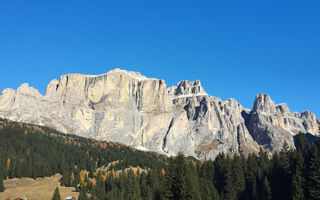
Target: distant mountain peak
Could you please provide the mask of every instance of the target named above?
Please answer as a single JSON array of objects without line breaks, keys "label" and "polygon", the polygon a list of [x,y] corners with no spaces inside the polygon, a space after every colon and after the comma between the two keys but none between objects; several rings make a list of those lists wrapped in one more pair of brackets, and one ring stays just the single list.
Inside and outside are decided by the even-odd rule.
[{"label": "distant mountain peak", "polygon": [[168,88],[168,92],[172,100],[173,99],[179,98],[183,97],[187,97],[198,96],[208,95],[202,87],[201,84],[200,80],[193,81],[183,80],[179,82],[178,83],[176,86],[173,86]]}]

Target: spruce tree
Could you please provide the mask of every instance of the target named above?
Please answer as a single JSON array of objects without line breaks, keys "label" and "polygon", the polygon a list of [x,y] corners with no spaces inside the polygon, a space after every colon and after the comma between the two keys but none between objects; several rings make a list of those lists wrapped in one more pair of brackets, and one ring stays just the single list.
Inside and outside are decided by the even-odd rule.
[{"label": "spruce tree", "polygon": [[164,194],[167,199],[186,199],[187,197],[187,184],[185,178],[187,174],[186,175],[187,168],[186,170],[186,165],[183,154],[179,154],[176,158],[172,159],[170,159],[169,164],[169,166],[166,175],[166,182],[165,187]]},{"label": "spruce tree", "polygon": [[223,188],[223,184],[222,184],[224,179],[223,172],[224,174],[225,157],[225,156],[222,151],[222,153],[218,153],[220,154],[215,158],[214,163],[214,175],[213,182],[215,186],[219,193],[222,193]]},{"label": "spruce tree", "polygon": [[300,175],[296,174],[293,177],[292,183],[292,187],[291,192],[292,190],[292,200],[300,200],[304,199],[304,191],[302,186],[302,182],[303,178]]},{"label": "spruce tree", "polygon": [[199,182],[199,178],[193,162],[188,163],[185,158],[183,154],[179,153],[175,158],[170,159],[168,168],[166,174],[166,181],[164,189],[164,196],[168,199],[179,199],[183,200],[188,199],[201,199]]},{"label": "spruce tree", "polygon": [[291,199],[294,200],[300,200],[305,199],[304,190],[304,185],[305,179],[304,179],[302,171],[303,171],[303,160],[302,153],[299,151],[297,151],[295,155],[295,173],[294,173],[292,178],[291,193]]},{"label": "spruce tree", "polygon": [[237,193],[234,180],[234,177],[232,173],[231,163],[230,162],[232,161],[228,161],[228,165],[227,163],[224,174],[224,186],[223,190],[224,198],[230,200],[236,200],[237,198]]},{"label": "spruce tree", "polygon": [[218,192],[216,188],[214,186],[213,189],[211,196],[212,196],[212,200],[220,200],[220,197]]},{"label": "spruce tree", "polygon": [[241,194],[244,191],[245,187],[245,183],[244,166],[243,160],[240,156],[236,155],[235,155],[231,161],[232,163],[232,172],[233,182],[234,188],[237,194]]},{"label": "spruce tree", "polygon": [[248,159],[247,157],[246,172],[246,189],[245,193],[246,199],[254,200],[258,199],[257,188],[257,180],[256,175],[258,167],[258,160],[257,156],[253,154],[249,154]]},{"label": "spruce tree", "polygon": [[311,150],[311,154],[310,159],[308,166],[308,170],[307,189],[309,199],[318,200],[320,200],[320,156],[318,151],[319,151],[315,145],[313,145]]},{"label": "spruce tree", "polygon": [[196,169],[196,165],[193,161],[191,162],[187,162],[187,176],[185,177],[187,185],[188,197],[189,195],[191,200],[192,199],[196,200],[201,199],[200,188],[200,184],[198,174]]},{"label": "spruce tree", "polygon": [[274,199],[276,199],[289,200],[290,198],[291,193],[290,188],[291,182],[292,182],[289,156],[291,152],[287,149],[285,144],[282,150],[281,150],[279,154],[275,153],[274,154],[272,158],[272,169],[270,178],[272,185],[272,195]]},{"label": "spruce tree", "polygon": [[210,194],[209,184],[207,182],[203,181],[201,181],[201,199],[204,200],[212,200],[211,193]]},{"label": "spruce tree", "polygon": [[219,194],[212,181],[207,181],[207,183],[210,193],[211,199],[215,200],[219,200],[220,199]]},{"label": "spruce tree", "polygon": [[139,185],[140,183],[141,196],[143,200],[147,200],[150,199],[151,195],[151,191],[150,187],[147,182],[147,175],[143,172],[142,172],[139,177],[140,180]]},{"label": "spruce tree", "polygon": [[154,190],[152,197],[153,200],[162,200],[163,198],[163,197],[162,193],[158,190]]},{"label": "spruce tree", "polygon": [[58,187],[57,186],[54,192],[53,196],[51,200],[61,200],[61,198]]},{"label": "spruce tree", "polygon": [[267,178],[268,177],[264,177],[262,188],[261,196],[261,200],[271,200],[272,194],[271,196],[271,191],[270,184]]},{"label": "spruce tree", "polygon": [[83,187],[82,187],[79,194],[78,200],[88,200],[87,193],[86,194],[86,189]]},{"label": "spruce tree", "polygon": [[127,175],[127,179],[126,187],[124,195],[124,199],[127,200],[141,200],[141,194],[140,189],[135,176],[133,171],[130,169]]},{"label": "spruce tree", "polygon": [[5,189],[3,180],[0,176],[0,192],[4,192]]},{"label": "spruce tree", "polygon": [[309,142],[305,134],[301,133],[299,133],[296,137],[295,144],[296,148],[304,154],[306,153],[309,148],[310,144],[309,146]]},{"label": "spruce tree", "polygon": [[94,187],[94,192],[95,196],[99,199],[104,199],[106,194],[105,188],[105,184],[102,178],[101,172],[99,172],[96,178],[97,182],[95,188]]}]

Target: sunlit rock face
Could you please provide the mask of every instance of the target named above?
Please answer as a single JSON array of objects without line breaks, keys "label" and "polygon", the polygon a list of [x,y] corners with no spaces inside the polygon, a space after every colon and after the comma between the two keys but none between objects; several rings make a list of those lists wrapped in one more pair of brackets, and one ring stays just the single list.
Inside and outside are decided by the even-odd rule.
[{"label": "sunlit rock face", "polygon": [[12,89],[5,89],[0,97],[0,116],[12,120],[48,126],[64,132],[101,140],[113,141],[128,144],[141,149],[154,151],[171,155],[180,152],[201,159],[210,159],[215,157],[219,152],[245,154],[256,152],[262,147],[272,152],[279,150],[285,141],[293,147],[293,135],[304,131],[315,135],[319,134],[319,121],[312,112],[291,113],[285,104],[275,105],[269,96],[260,94],[257,96],[252,110],[243,108],[235,99],[229,99],[225,101],[207,94],[201,85],[200,81],[181,81],[175,86],[168,88],[164,80],[148,78],[137,72],[132,72],[116,69],[105,74],[97,75],[70,74],[61,76],[59,80],[53,79],[48,85],[44,96],[27,84],[22,84],[16,91]]},{"label": "sunlit rock face", "polygon": [[309,111],[305,111],[301,113],[291,112],[285,103],[276,105],[271,99],[270,96],[262,94],[258,94],[255,99],[254,106],[250,113],[247,124],[248,124],[248,129],[250,133],[256,142],[268,150],[272,152],[281,150],[283,143],[286,142],[289,146],[294,147],[293,136],[301,132],[304,133],[310,133],[314,135],[319,135],[319,124],[315,115]]}]

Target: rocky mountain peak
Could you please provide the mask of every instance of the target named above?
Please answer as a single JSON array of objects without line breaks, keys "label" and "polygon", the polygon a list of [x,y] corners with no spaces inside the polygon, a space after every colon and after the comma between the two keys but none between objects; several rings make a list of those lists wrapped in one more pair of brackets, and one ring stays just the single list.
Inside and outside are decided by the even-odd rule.
[{"label": "rocky mountain peak", "polygon": [[17,92],[13,89],[11,88],[7,88],[3,90],[1,94],[2,95],[4,96],[9,95],[13,95]]},{"label": "rocky mountain peak", "polygon": [[180,97],[196,96],[207,95],[207,94],[203,88],[202,88],[200,80],[193,81],[183,80],[179,82],[178,83],[178,84],[169,88],[168,89],[168,93],[169,95],[172,99]]},{"label": "rocky mountain peak", "polygon": [[249,132],[257,143],[272,152],[281,150],[283,142],[286,142],[289,146],[294,147],[293,136],[299,133],[310,133],[314,135],[319,135],[319,126],[317,123],[317,119],[314,114],[308,111],[305,111],[301,113],[290,112],[288,106],[284,103],[279,104],[275,105],[274,101],[266,94],[258,94],[255,99],[254,105],[247,122]]},{"label": "rocky mountain peak", "polygon": [[48,84],[46,89],[45,96],[50,98],[56,91],[57,90],[59,85],[59,81],[56,79],[52,79],[54,80],[51,80],[49,84]]},{"label": "rocky mountain peak", "polygon": [[260,94],[257,95],[255,99],[253,109],[252,111],[254,112],[259,111],[264,112],[269,114],[273,114],[277,113],[276,106],[274,102],[269,95],[260,93]]},{"label": "rocky mountain peak", "polygon": [[290,113],[290,111],[288,107],[285,103],[280,103],[282,104],[277,104],[276,107],[277,112],[283,114],[284,115],[286,113]]},{"label": "rocky mountain peak", "polygon": [[141,73],[139,72],[130,71],[124,70],[117,68],[112,70],[111,70],[106,74],[110,74],[119,73],[125,74],[133,78],[140,80],[145,80],[150,79],[145,76],[141,75]]},{"label": "rocky mountain peak", "polygon": [[36,89],[32,87],[30,87],[28,83],[24,83],[17,89],[17,93],[31,96],[42,96],[37,89]]}]

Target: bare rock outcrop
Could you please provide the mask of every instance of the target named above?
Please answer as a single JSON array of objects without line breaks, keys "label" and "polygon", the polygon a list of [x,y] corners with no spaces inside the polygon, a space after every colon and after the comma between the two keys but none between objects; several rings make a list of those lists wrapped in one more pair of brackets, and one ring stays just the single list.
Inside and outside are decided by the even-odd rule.
[{"label": "bare rock outcrop", "polygon": [[184,97],[199,96],[208,95],[204,90],[201,85],[201,83],[199,80],[193,81],[183,80],[178,83],[177,86],[173,86],[168,88],[168,94],[170,95],[171,99],[179,98],[180,97]]},{"label": "bare rock outcrop", "polygon": [[200,96],[195,96],[175,98],[173,101],[175,114],[172,121],[166,136],[163,150],[169,153],[180,152],[178,151],[184,152],[189,155],[193,155],[198,158],[202,159],[215,158],[220,152],[229,153],[238,153],[246,155],[246,154],[259,151],[259,147],[255,141],[253,140],[246,127],[244,118],[242,114],[245,110],[235,99],[228,99],[225,102],[218,98],[207,95],[202,95]]}]

